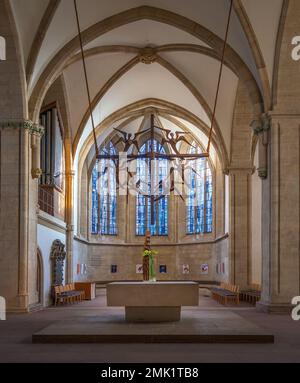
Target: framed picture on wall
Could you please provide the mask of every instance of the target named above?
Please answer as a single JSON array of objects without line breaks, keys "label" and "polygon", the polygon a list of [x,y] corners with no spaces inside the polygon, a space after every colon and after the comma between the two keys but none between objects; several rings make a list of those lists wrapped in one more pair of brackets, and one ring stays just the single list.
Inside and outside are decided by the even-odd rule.
[{"label": "framed picture on wall", "polygon": [[160,265],[160,268],[159,269],[161,274],[167,274],[167,266],[165,265]]},{"label": "framed picture on wall", "polygon": [[209,265],[207,264],[202,264],[200,270],[201,275],[208,275],[209,273]]},{"label": "framed picture on wall", "polygon": [[117,265],[111,265],[111,273],[113,274],[117,273]]},{"label": "framed picture on wall", "polygon": [[136,274],[143,274],[143,265],[141,264],[137,264],[136,267]]},{"label": "framed picture on wall", "polygon": [[85,264],[77,264],[77,275],[86,275],[87,273],[87,265]]},{"label": "framed picture on wall", "polygon": [[188,265],[183,265],[182,268],[182,273],[185,274],[185,275],[190,273],[190,266]]}]

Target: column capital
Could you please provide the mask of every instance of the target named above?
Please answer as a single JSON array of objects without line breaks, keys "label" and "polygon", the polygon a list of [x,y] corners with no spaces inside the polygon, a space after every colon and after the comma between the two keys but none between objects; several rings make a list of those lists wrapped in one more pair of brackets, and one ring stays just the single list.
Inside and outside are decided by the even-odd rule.
[{"label": "column capital", "polygon": [[23,129],[28,130],[29,134],[38,136],[42,137],[43,136],[45,131],[44,127],[38,124],[34,123],[30,120],[10,120],[6,121],[0,121],[0,128],[1,130],[8,129],[19,129],[19,130]]},{"label": "column capital", "polygon": [[225,169],[224,170],[224,174],[229,175],[234,175],[242,173],[242,174],[246,174],[253,175],[256,169],[255,167],[240,167],[230,166]]},{"label": "column capital", "polygon": [[255,119],[250,123],[250,127],[252,128],[254,134],[257,135],[260,133],[269,131],[271,127],[271,119],[272,119],[269,113],[263,113],[259,118]]},{"label": "column capital", "polygon": [[73,232],[74,230],[74,225],[72,224],[67,224],[66,229],[68,232]]},{"label": "column capital", "polygon": [[75,177],[76,173],[75,170],[68,170],[70,171],[66,171],[65,174],[66,177]]}]

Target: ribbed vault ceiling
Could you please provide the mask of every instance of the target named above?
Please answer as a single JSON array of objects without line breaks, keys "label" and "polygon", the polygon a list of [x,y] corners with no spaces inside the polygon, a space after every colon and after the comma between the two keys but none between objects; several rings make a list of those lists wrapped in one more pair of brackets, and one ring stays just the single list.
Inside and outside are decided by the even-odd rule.
[{"label": "ribbed vault ceiling", "polygon": [[[84,31],[98,23],[99,28],[93,29],[94,35],[89,36],[85,49],[88,54],[87,65],[96,124],[100,124],[111,115],[138,101],[152,98],[168,102],[188,111],[209,127],[216,88],[221,45],[224,34],[229,5],[229,0],[100,0],[78,0],[81,27]],[[91,128],[87,113],[88,107],[81,62],[74,55],[80,51],[72,48],[68,57],[67,44],[77,36],[73,0],[10,0],[15,17],[28,79],[28,98],[32,95],[33,101],[46,91],[57,76],[62,76],[65,83],[67,103],[69,110],[71,135],[74,149],[81,149],[89,136]],[[270,95],[273,74],[276,39],[283,0],[235,0],[235,11],[232,18],[228,43],[232,49],[232,61],[228,58],[224,72],[216,118],[218,127],[216,134],[220,137],[228,156],[230,156],[232,122],[238,85],[242,73],[246,75],[265,104]],[[155,63],[147,65],[139,61],[140,50],[147,46],[157,48]],[[147,5],[149,9],[140,8],[139,16],[129,22],[119,22],[114,15]],[[166,11],[161,17],[160,10]],[[237,67],[242,68],[238,73]]]}]

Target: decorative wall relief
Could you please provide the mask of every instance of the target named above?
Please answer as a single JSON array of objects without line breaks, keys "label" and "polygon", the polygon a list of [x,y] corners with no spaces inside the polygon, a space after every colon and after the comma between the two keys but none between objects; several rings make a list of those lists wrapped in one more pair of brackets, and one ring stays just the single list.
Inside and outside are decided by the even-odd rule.
[{"label": "decorative wall relief", "polygon": [[225,274],[225,263],[222,263],[222,274]]},{"label": "decorative wall relief", "polygon": [[55,240],[52,245],[50,257],[52,265],[52,285],[55,286],[59,286],[63,285],[64,279],[64,263],[66,256],[65,245],[59,240]]},{"label": "decorative wall relief", "polygon": [[77,275],[86,275],[87,273],[87,265],[85,264],[77,264]]},{"label": "decorative wall relief", "polygon": [[201,275],[208,275],[209,273],[209,265],[207,264],[203,264],[201,265],[201,269],[200,271]]}]

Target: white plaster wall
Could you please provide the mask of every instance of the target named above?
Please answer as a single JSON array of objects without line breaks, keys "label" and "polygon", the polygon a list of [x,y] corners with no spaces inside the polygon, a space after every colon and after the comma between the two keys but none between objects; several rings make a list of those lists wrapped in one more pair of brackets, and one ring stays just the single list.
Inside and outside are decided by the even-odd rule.
[{"label": "white plaster wall", "polygon": [[276,47],[276,40],[278,28],[283,2],[283,0],[241,0],[246,10],[248,16],[253,27],[261,49],[263,53],[264,58],[267,68],[270,82],[272,83],[273,75],[274,56]]},{"label": "white plaster wall", "polygon": [[51,268],[50,255],[52,243],[57,239],[61,241],[62,243],[66,244],[66,235],[59,232],[51,229],[40,224],[37,224],[37,240],[38,246],[41,252],[43,261],[43,299],[45,307],[51,305]]},{"label": "white plaster wall", "polygon": [[87,268],[87,274],[78,273],[77,266],[79,264],[86,264],[88,269],[89,263],[88,246],[89,245],[85,243],[77,240],[74,240],[73,245],[73,273],[74,281],[77,282],[89,280],[91,280],[91,278],[90,274]]},{"label": "white plaster wall", "polygon": [[40,20],[41,20],[49,2],[48,0],[30,0],[30,6],[28,0],[12,0],[10,1],[16,22],[20,40],[23,49],[24,55],[24,60],[26,63],[29,53],[30,49],[34,39],[35,34],[38,28]]},{"label": "white plaster wall", "polygon": [[[261,284],[262,270],[262,211],[262,183],[256,171],[252,178],[252,188],[251,193],[252,197],[251,212],[252,218],[251,241],[251,278],[251,282]],[[258,163],[258,151],[256,151],[255,160],[255,167]]]},{"label": "white plaster wall", "polygon": [[230,265],[229,258],[229,240],[230,239],[226,238],[215,244],[215,255],[216,259],[215,264],[215,280],[221,282],[228,282],[229,280],[229,269]]}]

